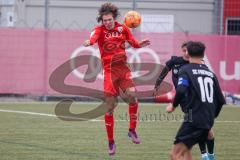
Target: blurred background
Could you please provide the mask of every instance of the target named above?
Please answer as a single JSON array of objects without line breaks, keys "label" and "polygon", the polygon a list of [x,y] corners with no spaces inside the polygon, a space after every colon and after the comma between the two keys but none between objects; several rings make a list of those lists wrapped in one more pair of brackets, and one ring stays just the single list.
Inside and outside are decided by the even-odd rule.
[{"label": "blurred background", "polygon": [[[119,7],[121,14],[118,20],[123,23],[124,14],[130,10],[136,10],[141,13],[142,19],[141,25],[133,31],[135,36],[139,39],[147,37],[153,42],[148,48],[140,50],[127,50],[128,55],[131,62],[150,62],[163,64],[173,55],[180,55],[180,47],[183,42],[189,40],[199,40],[204,42],[207,47],[205,61],[208,66],[215,72],[218,77],[223,90],[229,98],[229,102],[234,103],[239,103],[240,85],[240,35],[240,0],[128,0],[111,0],[107,1],[99,0],[0,0],[0,70],[2,74],[0,81],[0,94],[3,99],[21,97],[25,99],[44,100],[49,100],[54,97],[63,97],[68,96],[77,98],[85,96],[66,93],[60,93],[52,88],[49,84],[49,79],[54,70],[62,64],[72,58],[83,54],[98,56],[99,52],[96,45],[87,49],[81,46],[82,42],[89,37],[90,32],[97,23],[96,19],[98,12],[98,8],[105,2],[111,2]],[[89,82],[85,81],[86,68],[82,67],[78,67],[70,74],[65,79],[66,83],[93,88],[101,88],[102,84],[102,76],[98,75],[94,81]],[[171,83],[170,75],[165,81]],[[137,57],[133,55],[137,53]]]}]

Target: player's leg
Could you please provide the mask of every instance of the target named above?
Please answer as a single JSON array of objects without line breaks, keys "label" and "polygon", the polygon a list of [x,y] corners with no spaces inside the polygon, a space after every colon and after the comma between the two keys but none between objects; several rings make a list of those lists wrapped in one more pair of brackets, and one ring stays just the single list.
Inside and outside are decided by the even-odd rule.
[{"label": "player's leg", "polygon": [[201,160],[208,160],[208,155],[206,149],[206,143],[207,142],[203,141],[198,143],[201,154]]},{"label": "player's leg", "polygon": [[157,101],[163,103],[172,103],[174,99],[176,92],[177,91],[173,90],[172,91],[159,95],[156,97]]},{"label": "player's leg", "polygon": [[[199,146],[200,148],[201,147],[201,144],[204,145],[204,149],[203,147],[201,150],[202,155],[201,153],[201,159],[204,160],[210,160],[209,155],[206,150],[206,146],[208,139],[210,130],[204,130],[202,134],[202,135],[198,141]],[[213,157],[214,159],[214,154]]]},{"label": "player's leg", "polygon": [[208,149],[208,156],[209,160],[215,160],[214,149],[214,133],[212,128],[211,128],[208,133],[207,147]]},{"label": "player's leg", "polygon": [[182,156],[181,149],[181,144],[183,143],[177,143],[179,144],[174,144],[170,152],[170,159],[172,160],[176,160],[176,159],[181,157]]},{"label": "player's leg", "polygon": [[184,155],[184,160],[192,160],[193,159],[192,155],[191,150],[187,150]]},{"label": "player's leg", "polygon": [[125,92],[127,97],[128,97],[129,111],[130,122],[129,123],[129,129],[134,130],[136,129],[137,121],[137,116],[138,104],[137,99],[135,95],[135,91],[136,92],[134,87],[130,87],[132,88],[127,88]]},{"label": "player's leg", "polygon": [[188,160],[192,160],[192,156],[191,151],[192,146],[196,143],[196,137],[191,134],[194,132],[194,131],[192,127],[190,127],[188,123],[183,123],[178,131],[176,136],[175,138],[174,145],[170,154],[171,159],[174,160],[183,160],[187,159]]},{"label": "player's leg", "polygon": [[192,160],[191,148],[190,150],[184,143],[180,142],[181,143],[174,144],[170,153],[170,156],[171,160]]},{"label": "player's leg", "polygon": [[136,132],[137,119],[138,103],[136,96],[136,90],[132,79],[131,78],[131,74],[130,70],[127,65],[126,67],[125,65],[121,67],[121,81],[119,82],[119,86],[124,92],[127,97],[127,99],[129,106],[129,118],[130,116],[129,129],[128,136],[131,138],[133,143],[138,144],[140,143],[140,140]]},{"label": "player's leg", "polygon": [[105,126],[106,128],[109,145],[108,151],[109,155],[114,155],[116,150],[116,147],[114,139],[114,116],[113,114],[115,106],[116,108],[117,102],[117,91],[114,87],[114,81],[111,74],[107,72],[105,72],[104,75],[104,88],[105,102],[107,107],[107,111],[105,114]]},{"label": "player's leg", "polygon": [[174,144],[176,145],[179,144],[184,144],[185,146],[185,147],[182,145],[171,152],[171,156],[176,159],[181,159],[181,156],[184,156],[185,159],[192,159],[191,148],[196,144],[203,141],[206,142],[208,133],[209,130],[205,129],[202,129],[194,127],[191,123],[185,122],[183,122],[175,138]]},{"label": "player's leg", "polygon": [[105,114],[105,124],[107,132],[108,140],[109,142],[114,141],[113,131],[114,127],[114,114],[113,116],[114,109],[116,105],[115,102],[116,104],[115,100],[116,102],[115,98],[116,99],[115,97],[106,97],[106,101],[107,109],[108,110]]},{"label": "player's leg", "polygon": [[106,104],[108,108],[108,110],[106,114],[105,115],[105,125],[107,133],[108,140],[109,144],[109,149],[108,151],[109,155],[114,155],[116,150],[116,147],[114,139],[114,117],[113,113],[114,109],[116,106],[116,98],[114,97],[106,97]]},{"label": "player's leg", "polygon": [[131,88],[127,88],[125,92],[127,97],[128,97],[129,107],[129,115],[130,119],[129,124],[129,130],[128,135],[132,140],[133,143],[138,144],[140,143],[140,140],[136,132],[137,119],[138,103],[136,96],[136,91],[135,87],[129,87]]}]

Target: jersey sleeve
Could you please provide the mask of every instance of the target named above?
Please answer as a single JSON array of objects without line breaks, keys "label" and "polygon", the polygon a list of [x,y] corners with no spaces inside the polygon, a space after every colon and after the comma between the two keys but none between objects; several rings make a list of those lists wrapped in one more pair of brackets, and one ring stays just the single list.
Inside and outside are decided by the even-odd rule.
[{"label": "jersey sleeve", "polygon": [[124,25],[123,26],[123,27],[125,31],[126,35],[126,39],[131,46],[135,48],[141,48],[141,47],[138,42],[134,37],[131,32],[129,28]]},{"label": "jersey sleeve", "polygon": [[187,75],[187,73],[181,70],[180,69],[179,75],[178,82],[176,90],[176,94],[174,98],[173,105],[175,107],[177,107],[180,103],[180,102],[184,97],[188,90],[189,84],[190,84],[190,80]]},{"label": "jersey sleeve", "polygon": [[95,29],[91,32],[90,37],[89,41],[90,39],[90,45],[92,45],[97,42],[100,36],[101,32],[101,28],[102,27],[99,26],[95,27]]},{"label": "jersey sleeve", "polygon": [[166,65],[161,72],[155,83],[155,88],[157,88],[162,82],[167,75],[169,71],[169,69]]},{"label": "jersey sleeve", "polygon": [[170,60],[169,60],[165,63],[169,70],[170,71],[173,67],[176,62],[175,62],[177,58],[176,56],[172,56]]}]

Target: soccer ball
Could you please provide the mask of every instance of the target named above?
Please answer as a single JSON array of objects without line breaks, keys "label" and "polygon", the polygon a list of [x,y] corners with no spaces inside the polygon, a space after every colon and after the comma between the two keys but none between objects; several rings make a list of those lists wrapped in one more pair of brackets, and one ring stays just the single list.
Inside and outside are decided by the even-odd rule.
[{"label": "soccer ball", "polygon": [[125,25],[129,27],[130,28],[135,28],[139,26],[141,22],[141,16],[139,12],[135,11],[130,11],[126,13],[124,17],[124,21]]}]

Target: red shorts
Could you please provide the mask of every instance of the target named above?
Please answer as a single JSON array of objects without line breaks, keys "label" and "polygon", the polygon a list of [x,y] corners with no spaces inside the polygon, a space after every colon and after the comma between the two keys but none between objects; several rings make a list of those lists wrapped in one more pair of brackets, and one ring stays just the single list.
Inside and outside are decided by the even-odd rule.
[{"label": "red shorts", "polygon": [[120,88],[123,92],[128,88],[133,87],[135,86],[133,81],[131,78],[131,72],[129,68],[126,64],[122,64],[124,65],[111,66],[113,67],[110,69],[105,69],[104,72],[104,92],[105,96],[118,96],[119,94],[119,90]]}]

